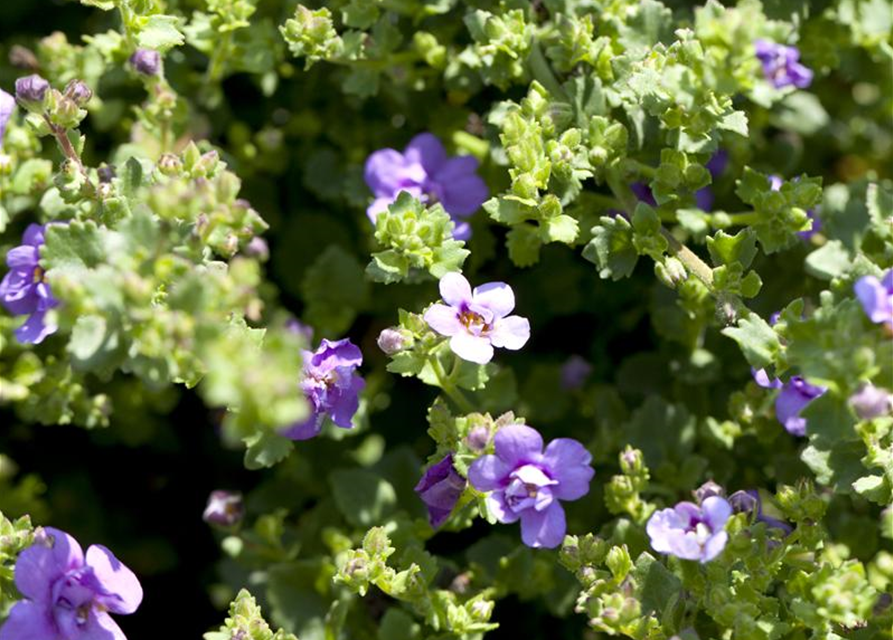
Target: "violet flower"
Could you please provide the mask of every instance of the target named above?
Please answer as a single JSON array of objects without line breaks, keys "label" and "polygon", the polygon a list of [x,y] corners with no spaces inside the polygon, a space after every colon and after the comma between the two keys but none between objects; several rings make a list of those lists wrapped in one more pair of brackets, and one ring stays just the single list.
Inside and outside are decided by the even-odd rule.
[{"label": "violet flower", "polygon": [[158,51],[139,48],[131,56],[129,61],[132,66],[138,73],[148,76],[153,76],[157,74],[161,65],[161,57]]},{"label": "violet flower", "polygon": [[367,210],[367,214],[374,224],[379,213],[387,209],[401,191],[406,191],[426,204],[441,203],[445,211],[451,215],[455,224],[453,235],[456,239],[465,240],[471,236],[470,226],[464,219],[477,211],[489,196],[489,191],[485,183],[476,173],[478,162],[473,156],[447,157],[446,151],[439,139],[431,133],[420,133],[412,139],[402,153],[393,149],[387,148],[376,151],[369,156],[365,165],[365,179],[375,198]]},{"label": "violet flower", "polygon": [[732,507],[734,513],[745,513],[753,517],[754,521],[764,523],[770,528],[775,528],[780,530],[786,535],[790,534],[793,530],[792,526],[785,522],[764,514],[762,510],[762,503],[760,495],[758,491],[753,489],[737,491],[730,496],[728,500]]},{"label": "violet flower", "polygon": [[763,39],[759,39],[754,42],[756,56],[762,64],[765,77],[774,87],[779,89],[788,86],[794,86],[800,88],[806,88],[811,84],[813,77],[813,72],[799,62],[800,51],[795,47],[782,45]]},{"label": "violet flower", "polygon": [[244,518],[245,510],[242,494],[238,492],[223,490],[213,490],[209,496],[207,504],[202,516],[203,520],[207,523],[223,527],[231,527],[239,523]]},{"label": "violet flower", "polygon": [[[823,225],[821,218],[817,214],[817,209],[807,209],[806,213],[812,224],[811,228],[805,231],[798,232],[798,236],[805,240],[809,240],[822,229]],[[768,176],[770,183],[771,190],[776,191],[780,190],[784,182],[779,176],[773,174]]]},{"label": "violet flower", "polygon": [[[729,159],[727,150],[721,149],[714,153],[704,166],[707,168],[714,180],[724,172],[728,164]],[[695,198],[696,206],[703,211],[711,211],[715,200],[715,197],[710,186],[706,186],[695,192]]]},{"label": "violet flower", "polygon": [[507,315],[514,309],[515,303],[514,293],[509,285],[501,282],[491,282],[472,289],[467,279],[459,273],[451,272],[442,277],[439,284],[441,299],[448,304],[435,303],[424,313],[424,319],[433,330],[442,335],[450,337],[450,349],[462,359],[479,364],[486,364],[493,358],[495,347],[517,350],[522,348],[530,336],[530,325],[528,319],[515,315]]},{"label": "violet flower", "polygon": [[871,322],[885,325],[889,330],[893,331],[893,268],[885,273],[881,279],[870,275],[861,277],[854,285],[854,291],[866,314]]},{"label": "violet flower", "polygon": [[0,148],[1,148],[7,125],[13,114],[16,105],[15,98],[10,94],[0,89]]},{"label": "violet flower", "polygon": [[576,500],[587,494],[595,471],[590,465],[592,457],[582,444],[571,438],[556,438],[543,451],[543,439],[535,429],[525,425],[513,424],[499,428],[494,437],[495,455],[483,455],[469,466],[468,479],[477,491],[488,492],[486,503],[490,512],[502,523],[512,523],[521,520],[522,542],[531,547],[555,548],[562,543],[566,532],[565,512],[559,500]]},{"label": "violet flower", "polygon": [[105,547],[100,545],[91,545],[85,555],[77,541],[65,532],[47,527],[36,535],[34,544],[21,553],[15,566],[15,584],[25,599],[14,605],[7,620],[0,630],[0,640],[126,640],[124,634],[108,613],[132,614],[142,602],[143,592],[137,577]]},{"label": "violet flower", "polygon": [[777,419],[790,434],[800,437],[806,436],[806,420],[800,414],[811,402],[822,395],[828,390],[824,387],[810,384],[800,376],[793,376],[786,384],[777,378],[771,380],[765,370],[752,370],[753,378],[759,386],[769,389],[780,389],[775,405]]},{"label": "violet flower", "polygon": [[35,106],[43,101],[44,97],[50,86],[47,80],[36,74],[18,78],[15,83],[15,96],[18,101],[27,106]]},{"label": "violet flower", "polygon": [[651,541],[652,548],[659,553],[672,555],[686,560],[697,560],[702,563],[712,560],[722,552],[728,540],[728,533],[723,529],[732,513],[732,508],[728,501],[719,496],[710,496],[699,506],[690,502],[680,502],[673,508],[668,508],[655,512],[647,522],[646,531]]},{"label": "violet flower", "polygon": [[452,454],[448,454],[439,462],[432,466],[427,470],[414,489],[428,509],[429,521],[432,528],[438,528],[447,520],[466,486],[466,480],[454,469]]},{"label": "violet flower", "polygon": [[893,395],[884,389],[876,387],[870,383],[864,383],[849,399],[849,403],[859,418],[863,420],[869,420],[889,414],[893,409]]},{"label": "violet flower", "polygon": [[44,226],[30,224],[23,235],[23,244],[8,251],[6,260],[10,270],[0,282],[0,301],[12,315],[29,315],[27,321],[14,332],[19,342],[37,344],[58,329],[55,325],[46,323],[46,313],[59,303],[53,296],[49,285],[45,280],[45,274],[39,264],[40,256],[40,248],[44,242]]},{"label": "violet flower", "polygon": [[347,339],[332,342],[324,338],[319,348],[315,352],[303,351],[303,376],[301,387],[310,406],[310,416],[304,421],[295,425],[283,432],[284,436],[294,440],[304,440],[312,438],[320,433],[324,419],[327,415],[337,426],[348,429],[352,428],[352,419],[359,406],[359,393],[365,386],[364,380],[354,373],[363,360],[361,351]]},{"label": "violet flower", "polygon": [[584,384],[586,380],[592,372],[593,368],[591,364],[581,356],[575,354],[569,357],[561,367],[561,387],[566,390],[576,390],[581,388]]}]

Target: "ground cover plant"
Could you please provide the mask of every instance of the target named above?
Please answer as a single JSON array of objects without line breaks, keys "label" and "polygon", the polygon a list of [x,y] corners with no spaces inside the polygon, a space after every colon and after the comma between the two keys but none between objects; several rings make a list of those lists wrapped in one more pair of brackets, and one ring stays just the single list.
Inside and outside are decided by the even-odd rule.
[{"label": "ground cover plant", "polygon": [[765,1],[497,0],[37,0],[0,3],[0,563],[0,640],[111,640],[161,638],[239,640],[662,639],[890,638],[893,613],[893,7],[889,0]]}]

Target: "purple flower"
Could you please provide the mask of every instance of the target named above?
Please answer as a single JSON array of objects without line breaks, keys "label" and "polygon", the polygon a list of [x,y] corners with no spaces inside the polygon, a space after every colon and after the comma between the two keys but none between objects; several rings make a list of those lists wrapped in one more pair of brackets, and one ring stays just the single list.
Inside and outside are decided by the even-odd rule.
[{"label": "purple flower", "polygon": [[794,86],[800,88],[806,88],[811,84],[813,77],[812,71],[799,63],[800,52],[796,47],[786,46],[763,39],[759,39],[754,42],[757,57],[762,63],[765,77],[772,83],[775,88],[782,88],[788,86]]},{"label": "purple flower", "polygon": [[881,279],[871,275],[862,277],[855,283],[854,290],[857,297],[870,321],[874,323],[884,324],[888,329],[893,330],[893,269],[889,269]]},{"label": "purple flower", "polygon": [[[705,165],[714,180],[725,171],[728,164],[728,153],[725,149],[720,149],[712,155]],[[704,211],[710,211],[716,199],[710,186],[706,186],[695,192],[695,201],[698,208]]]},{"label": "purple flower", "polygon": [[640,182],[635,182],[629,185],[631,190],[638,200],[647,204],[652,207],[656,207],[657,203],[650,188],[646,183]]},{"label": "purple flower", "polygon": [[718,496],[710,496],[699,506],[690,502],[682,502],[673,507],[654,512],[645,527],[653,549],[659,553],[672,555],[686,560],[697,560],[703,563],[710,561],[720,554],[727,543],[728,535],[724,529],[727,521],[732,513],[732,508],[728,501]]},{"label": "purple flower", "polygon": [[245,512],[242,493],[223,490],[216,490],[211,492],[205,509],[202,516],[204,521],[210,524],[226,527],[232,527],[241,521]]},{"label": "purple flower", "polygon": [[10,94],[0,89],[0,148],[1,148],[7,125],[15,109],[15,98]]},{"label": "purple flower", "polygon": [[494,439],[495,455],[484,455],[473,462],[468,471],[468,479],[477,491],[488,492],[486,503],[490,512],[502,523],[512,523],[520,519],[523,543],[531,547],[555,548],[562,542],[566,531],[565,511],[558,500],[576,500],[587,494],[594,470],[590,465],[592,456],[579,441],[567,438],[554,439],[543,451],[543,437],[534,429],[526,425],[512,424],[503,427],[497,431]]},{"label": "purple flower", "polygon": [[365,165],[365,179],[375,198],[366,211],[373,224],[379,213],[387,209],[401,191],[405,191],[425,203],[440,202],[456,225],[452,235],[457,239],[463,240],[470,237],[470,226],[464,219],[477,211],[490,194],[485,182],[476,174],[478,163],[473,156],[461,156],[448,158],[445,149],[437,137],[430,133],[422,133],[413,138],[402,153],[389,148],[376,151],[369,156]]},{"label": "purple flower", "polygon": [[36,74],[19,78],[15,81],[15,93],[16,99],[24,104],[32,104],[42,102],[46,93],[50,86],[47,80]]},{"label": "purple flower", "polygon": [[592,371],[592,365],[582,357],[575,354],[568,358],[561,368],[561,385],[564,390],[575,390],[581,388]]},{"label": "purple flower", "polygon": [[884,389],[876,387],[870,383],[864,383],[849,399],[849,403],[861,420],[869,420],[889,414],[893,408],[893,396]]},{"label": "purple flower", "polygon": [[294,318],[290,318],[285,324],[285,329],[289,332],[301,336],[308,344],[312,342],[314,331],[312,327]]},{"label": "purple flower", "polygon": [[0,640],[126,640],[124,634],[108,613],[132,614],[142,602],[143,592],[137,577],[102,545],[91,545],[85,555],[76,540],[64,532],[48,527],[37,534],[33,545],[21,553],[15,566],[15,584],[25,599],[15,604],[6,622],[0,630]]},{"label": "purple flower", "polygon": [[799,415],[812,401],[825,393],[827,389],[823,387],[810,384],[800,376],[792,376],[788,382],[784,383],[777,378],[771,380],[764,369],[752,370],[753,378],[760,387],[771,389],[780,389],[775,405],[777,419],[790,434],[801,437],[806,435],[806,419]]},{"label": "purple flower", "polygon": [[745,490],[737,491],[729,497],[729,501],[735,513],[745,513],[754,517],[755,521],[764,523],[770,528],[776,528],[781,530],[786,535],[792,532],[793,528],[787,523],[772,517],[765,515],[762,510],[762,505],[760,495],[756,489]]},{"label": "purple flower", "polygon": [[337,426],[348,429],[352,428],[352,419],[359,406],[359,393],[365,386],[364,380],[354,373],[363,360],[361,351],[346,338],[335,342],[323,339],[319,348],[315,352],[303,351],[303,376],[301,387],[310,406],[311,414],[305,421],[297,424],[282,433],[287,437],[294,440],[304,440],[312,438],[319,434],[325,417],[329,416]]},{"label": "purple flower", "polygon": [[453,464],[452,454],[449,454],[439,462],[429,468],[414,489],[421,499],[427,505],[429,516],[429,522],[432,528],[436,528],[440,526],[446,521],[466,486],[466,480],[454,469]]},{"label": "purple flower", "polygon": [[159,52],[151,49],[137,49],[130,57],[129,62],[138,73],[149,76],[156,75],[160,69],[161,59]]},{"label": "purple flower", "polygon": [[[798,235],[804,240],[808,240],[823,228],[822,220],[817,216],[817,210],[809,209],[805,211],[812,224],[811,228],[805,231],[798,232]],[[780,190],[784,182],[779,176],[773,174],[768,176],[770,183],[771,190],[776,191]],[[795,182],[798,179],[794,178]]]},{"label": "purple flower", "polygon": [[433,330],[445,336],[450,336],[450,349],[462,359],[480,364],[487,364],[494,355],[493,346],[514,350],[521,349],[530,337],[530,328],[528,319],[515,315],[507,315],[514,309],[515,299],[511,286],[501,282],[485,283],[472,291],[468,280],[459,273],[451,272],[441,278],[439,285],[442,300],[448,304],[434,304],[424,313],[424,319]]},{"label": "purple flower", "polygon": [[0,301],[12,315],[30,315],[27,321],[14,332],[19,342],[37,344],[56,331],[57,326],[45,323],[45,317],[48,310],[59,304],[53,296],[43,270],[39,265],[40,249],[44,242],[44,226],[32,224],[27,227],[23,237],[23,244],[10,250],[7,255],[7,264],[10,270],[0,282]]}]

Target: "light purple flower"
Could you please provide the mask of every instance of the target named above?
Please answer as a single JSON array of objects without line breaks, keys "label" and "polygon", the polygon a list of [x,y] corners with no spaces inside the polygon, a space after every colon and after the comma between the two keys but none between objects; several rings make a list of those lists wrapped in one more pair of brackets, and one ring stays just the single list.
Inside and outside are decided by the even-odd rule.
[{"label": "light purple flower", "polygon": [[581,388],[591,373],[593,368],[591,364],[581,356],[575,354],[567,359],[561,368],[561,385],[564,390],[575,390]]},{"label": "light purple flower", "polygon": [[365,179],[375,198],[366,211],[373,224],[379,213],[387,209],[401,191],[405,191],[425,203],[432,204],[439,201],[456,224],[453,235],[456,239],[464,240],[471,236],[470,226],[464,219],[478,210],[490,194],[485,182],[476,174],[479,162],[472,156],[447,157],[446,151],[439,139],[431,133],[420,133],[412,139],[402,153],[393,149],[387,148],[376,151],[369,156],[365,165]]},{"label": "light purple flower", "polygon": [[811,402],[822,395],[828,390],[824,387],[810,384],[800,376],[792,376],[788,382],[783,382],[777,378],[771,380],[764,369],[752,370],[753,378],[759,386],[769,389],[780,389],[775,405],[777,419],[790,434],[800,437],[806,436],[806,420],[800,414]]},{"label": "light purple flower", "polygon": [[811,84],[813,77],[813,72],[799,62],[800,51],[795,47],[782,45],[763,39],[759,39],[754,42],[757,57],[762,63],[765,77],[772,83],[775,88],[782,88],[788,86],[794,86],[800,88],[806,88]]},{"label": "light purple flower", "polygon": [[315,352],[303,351],[303,376],[301,387],[310,406],[311,414],[306,420],[291,427],[282,434],[293,440],[304,440],[312,438],[320,433],[324,419],[327,415],[337,426],[348,429],[352,428],[352,419],[359,406],[359,394],[365,386],[364,380],[354,373],[363,360],[361,351],[347,339],[332,342],[324,338],[319,348]]},{"label": "light purple flower", "polygon": [[509,285],[501,282],[491,282],[472,289],[467,279],[459,273],[451,272],[441,278],[439,285],[442,300],[448,304],[435,303],[424,313],[424,319],[433,330],[442,335],[450,337],[450,349],[462,359],[479,364],[487,364],[494,355],[493,346],[514,350],[521,349],[530,337],[530,327],[528,319],[515,315],[507,315],[514,309],[515,303],[514,293]]},{"label": "light purple flower", "polygon": [[534,429],[526,425],[512,424],[503,427],[497,431],[494,439],[495,455],[483,455],[469,466],[468,479],[477,491],[488,492],[486,503],[490,512],[502,523],[512,523],[521,520],[522,542],[531,547],[555,548],[563,541],[566,531],[565,511],[558,500],[576,500],[587,494],[595,471],[590,465],[592,456],[577,440],[566,438],[555,439],[543,450],[543,437]]},{"label": "light purple flower", "polygon": [[710,561],[719,555],[727,544],[728,536],[725,525],[732,513],[732,508],[728,501],[719,496],[713,496],[705,499],[700,506],[690,502],[680,502],[673,508],[668,508],[653,513],[646,526],[646,531],[651,541],[652,548],[659,553],[672,555],[686,560],[697,560],[703,563]]},{"label": "light purple flower", "polygon": [[36,74],[18,78],[15,83],[15,95],[16,99],[26,105],[35,105],[43,101],[45,95],[50,86],[48,81]]},{"label": "light purple flower", "polygon": [[59,304],[53,296],[49,285],[45,280],[43,269],[39,266],[40,248],[44,242],[44,226],[32,224],[27,227],[23,237],[23,244],[8,251],[6,260],[10,270],[0,282],[0,301],[12,315],[29,315],[27,321],[14,332],[20,343],[39,343],[57,330],[57,326],[46,323],[46,312]]},{"label": "light purple flower", "polygon": [[876,387],[870,383],[864,383],[849,399],[849,403],[861,420],[868,420],[887,415],[893,410],[893,395],[884,389]]},{"label": "light purple flower", "polygon": [[159,52],[151,49],[137,49],[130,57],[129,62],[137,72],[143,75],[152,76],[157,74],[160,68],[161,62],[161,58]]},{"label": "light purple flower", "polygon": [[793,529],[789,524],[785,522],[764,514],[762,510],[762,504],[759,492],[753,489],[736,491],[728,499],[735,513],[745,513],[753,517],[756,522],[763,522],[770,528],[775,528],[779,529],[786,535],[790,534]]},{"label": "light purple flower", "polygon": [[143,592],[137,577],[102,545],[91,545],[85,555],[75,539],[60,530],[47,527],[37,534],[33,545],[21,553],[15,566],[15,584],[25,599],[15,604],[6,622],[0,630],[0,640],[126,640],[124,633],[108,613],[132,614],[142,602]]},{"label": "light purple flower", "polygon": [[421,499],[427,506],[429,515],[429,522],[432,528],[436,528],[440,526],[446,521],[466,486],[466,480],[454,469],[453,464],[452,454],[448,454],[439,462],[429,468],[414,489]]},{"label": "light purple flower", "polygon": [[885,273],[881,279],[871,275],[862,277],[855,283],[854,290],[857,297],[870,321],[874,323],[883,324],[893,332],[893,268]]},{"label": "light purple flower", "polygon": [[289,332],[300,336],[309,344],[312,342],[314,333],[312,326],[306,324],[295,318],[291,318],[285,322],[285,329]]},{"label": "light purple flower", "polygon": [[243,498],[240,492],[221,490],[214,490],[209,496],[202,518],[207,523],[224,527],[232,527],[241,521],[245,513]]},{"label": "light purple flower", "polygon": [[1,148],[7,125],[14,111],[16,105],[15,98],[10,94],[0,89],[0,148]]}]

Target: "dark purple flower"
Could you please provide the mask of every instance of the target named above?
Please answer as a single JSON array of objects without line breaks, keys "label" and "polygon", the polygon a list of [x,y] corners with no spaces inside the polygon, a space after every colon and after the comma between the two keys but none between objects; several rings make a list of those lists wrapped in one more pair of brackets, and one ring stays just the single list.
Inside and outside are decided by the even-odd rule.
[{"label": "dark purple flower", "polygon": [[160,69],[161,59],[159,52],[149,49],[137,49],[131,56],[129,60],[134,69],[139,73],[144,75],[151,76],[156,75]]},{"label": "dark purple flower", "polygon": [[543,451],[543,437],[534,429],[526,425],[512,424],[503,427],[497,431],[494,439],[495,455],[483,455],[469,466],[468,478],[477,491],[488,492],[486,503],[490,512],[502,523],[512,523],[520,519],[523,543],[531,547],[555,548],[562,542],[566,531],[565,511],[558,500],[576,500],[587,494],[594,470],[590,465],[592,456],[579,441],[567,438],[554,439]]},{"label": "dark purple flower", "polygon": [[[804,240],[809,240],[814,235],[821,230],[823,225],[821,219],[817,213],[817,209],[807,209],[806,213],[811,222],[811,228],[805,231],[798,232],[798,235]],[[784,182],[778,175],[768,175],[771,190],[776,191],[780,190]],[[798,179],[794,178],[795,182]]]},{"label": "dark purple flower", "polygon": [[15,98],[10,94],[0,89],[0,148],[1,148],[7,125],[15,109]]},{"label": "dark purple flower", "polygon": [[0,631],[0,640],[127,640],[109,613],[132,614],[142,602],[143,592],[137,577],[102,545],[91,545],[85,555],[76,540],[64,532],[48,527],[37,534],[33,545],[21,553],[15,566],[15,584],[25,599],[15,604]]},{"label": "dark purple flower", "polygon": [[414,489],[421,499],[427,505],[429,516],[429,522],[433,529],[441,526],[449,516],[466,486],[466,480],[454,469],[453,464],[452,454],[448,454],[439,462],[429,468]]},{"label": "dark purple flower", "polygon": [[855,293],[870,321],[874,323],[883,324],[893,331],[893,268],[885,273],[881,279],[870,275],[861,277],[854,285]]},{"label": "dark purple flower", "polygon": [[653,207],[657,206],[657,202],[654,198],[651,188],[645,183],[641,182],[635,182],[630,185],[630,189],[639,201],[643,202]]},{"label": "dark purple flower", "polygon": [[868,420],[887,415],[893,410],[893,395],[884,389],[879,388],[869,383],[864,383],[849,399],[849,403],[861,420]]},{"label": "dark purple flower", "polygon": [[23,244],[10,250],[7,255],[7,264],[10,270],[0,282],[0,302],[14,315],[29,315],[27,321],[14,332],[19,342],[37,344],[56,331],[57,326],[46,323],[46,312],[59,304],[53,296],[43,270],[39,265],[40,249],[44,242],[44,226],[32,224],[27,227],[23,237]]},{"label": "dark purple flower", "polygon": [[42,102],[45,95],[50,86],[47,80],[36,74],[19,78],[15,81],[15,95],[16,99],[24,104],[32,104]]},{"label": "dark purple flower", "polygon": [[752,370],[753,378],[759,386],[769,389],[780,389],[775,405],[777,418],[790,434],[801,437],[806,435],[806,419],[799,415],[812,401],[825,393],[827,389],[823,387],[810,384],[800,376],[792,376],[788,382],[783,382],[777,378],[771,380],[764,369]]},{"label": "dark purple flower", "polygon": [[726,545],[728,538],[725,525],[732,513],[732,508],[728,501],[718,496],[710,496],[699,506],[690,502],[682,502],[673,507],[654,512],[645,527],[653,549],[659,553],[672,555],[686,560],[697,560],[703,563],[710,561],[720,554]]},{"label": "dark purple flower", "polygon": [[[725,149],[720,149],[712,155],[705,165],[714,180],[724,172],[728,164],[728,153]],[[716,199],[710,186],[706,186],[696,191],[695,198],[696,206],[703,211],[710,211]]]},{"label": "dark purple flower", "polygon": [[782,88],[788,86],[794,86],[800,88],[806,88],[811,84],[813,77],[813,72],[799,62],[800,51],[795,47],[787,46],[762,39],[758,39],[754,43],[757,57],[762,63],[765,77],[772,83],[775,88]]},{"label": "dark purple flower", "polygon": [[232,527],[241,521],[244,516],[245,511],[242,493],[224,490],[214,490],[209,496],[206,508],[203,513],[203,520],[207,523],[224,527]]},{"label": "dark purple flower", "polygon": [[365,165],[365,179],[375,198],[367,210],[368,217],[375,223],[378,213],[387,209],[401,191],[406,191],[426,204],[441,203],[446,212],[450,214],[455,224],[453,236],[458,239],[467,239],[470,235],[470,226],[464,219],[478,210],[490,194],[485,182],[476,174],[479,162],[472,156],[447,157],[446,151],[437,137],[430,133],[422,133],[412,139],[402,153],[389,148],[376,151],[369,156]]},{"label": "dark purple flower", "polygon": [[581,356],[575,354],[568,358],[561,368],[561,385],[563,389],[570,390],[575,390],[581,388],[592,371],[592,365]]},{"label": "dark purple flower", "polygon": [[695,191],[695,202],[697,207],[703,211],[709,212],[712,208],[715,200],[715,197],[711,188],[708,186]]},{"label": "dark purple flower", "polygon": [[335,342],[323,339],[319,348],[315,352],[303,351],[303,376],[301,387],[310,406],[310,415],[304,422],[294,425],[282,434],[294,440],[304,440],[312,438],[319,434],[325,417],[328,416],[337,426],[348,429],[352,428],[352,419],[359,406],[359,393],[365,386],[364,380],[354,373],[363,360],[361,351],[346,338]]},{"label": "dark purple flower", "polygon": [[753,489],[737,491],[728,498],[734,512],[739,513],[745,513],[754,517],[755,521],[765,523],[768,527],[780,529],[786,535],[792,532],[793,528],[787,523],[772,517],[764,514],[762,510],[762,504],[759,492]]},{"label": "dark purple flower", "polygon": [[515,315],[507,315],[514,309],[515,299],[511,286],[501,282],[491,282],[472,289],[467,279],[459,273],[451,272],[441,278],[439,285],[442,300],[448,304],[434,304],[424,313],[424,319],[434,331],[450,338],[450,349],[461,358],[479,364],[487,364],[494,355],[493,346],[514,350],[521,349],[530,337],[530,327],[528,319]]}]

